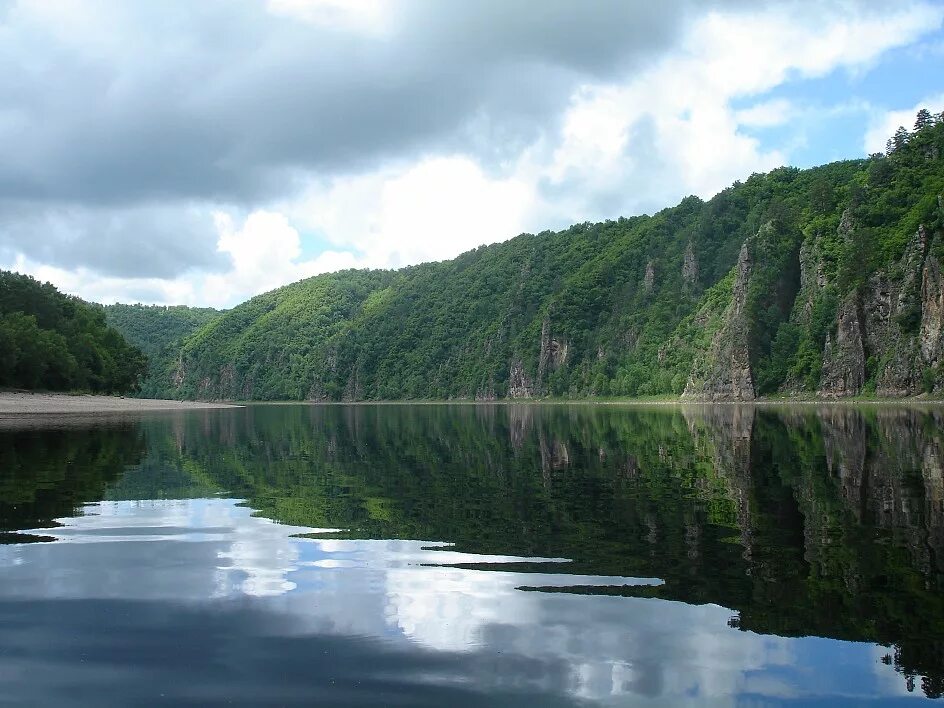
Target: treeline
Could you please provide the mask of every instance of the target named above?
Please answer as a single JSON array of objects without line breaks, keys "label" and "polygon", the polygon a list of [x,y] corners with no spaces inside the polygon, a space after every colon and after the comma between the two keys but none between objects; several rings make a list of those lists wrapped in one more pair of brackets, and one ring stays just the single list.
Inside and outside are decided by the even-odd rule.
[{"label": "treeline", "polygon": [[122,393],[136,391],[147,370],[147,359],[139,349],[129,344],[119,332],[106,324],[104,309],[59,292],[54,286],[17,273],[0,271],[0,387],[64,391],[74,390],[101,393]]}]

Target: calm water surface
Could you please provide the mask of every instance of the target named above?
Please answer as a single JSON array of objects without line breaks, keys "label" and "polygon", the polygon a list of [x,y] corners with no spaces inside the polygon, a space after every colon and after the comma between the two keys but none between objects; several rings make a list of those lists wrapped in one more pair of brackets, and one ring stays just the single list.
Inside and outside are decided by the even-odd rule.
[{"label": "calm water surface", "polygon": [[0,420],[0,704],[85,705],[219,704],[428,705],[915,705],[944,693],[944,410],[857,408],[501,406],[295,406],[110,417]]}]

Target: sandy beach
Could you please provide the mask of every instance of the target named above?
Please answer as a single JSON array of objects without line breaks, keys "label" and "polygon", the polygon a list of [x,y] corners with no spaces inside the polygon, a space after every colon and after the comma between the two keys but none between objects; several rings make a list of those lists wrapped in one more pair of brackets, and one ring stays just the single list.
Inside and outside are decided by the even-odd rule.
[{"label": "sandy beach", "polygon": [[239,407],[230,404],[168,400],[130,398],[107,396],[55,394],[46,393],[0,392],[0,417],[6,418],[24,415],[32,415],[84,413],[117,413],[147,411],[193,410],[229,408]]}]

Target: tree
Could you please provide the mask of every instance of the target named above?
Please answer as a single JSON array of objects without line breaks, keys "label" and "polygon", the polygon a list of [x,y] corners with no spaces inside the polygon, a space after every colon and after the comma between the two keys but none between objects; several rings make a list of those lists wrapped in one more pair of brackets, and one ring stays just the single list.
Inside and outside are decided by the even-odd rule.
[{"label": "tree", "polygon": [[926,109],[923,108],[918,111],[914,127],[915,131],[919,131],[928,126],[933,125],[934,121],[931,113]]},{"label": "tree", "polygon": [[891,178],[894,172],[891,161],[884,158],[871,160],[869,164],[869,182],[870,186],[881,186],[886,184]]},{"label": "tree", "polygon": [[894,150],[898,151],[905,147],[909,141],[911,136],[909,132],[903,126],[899,126],[892,139]]},{"label": "tree", "polygon": [[821,213],[827,213],[832,210],[835,197],[835,191],[829,181],[824,178],[819,178],[812,185],[810,191],[810,200],[812,208]]}]

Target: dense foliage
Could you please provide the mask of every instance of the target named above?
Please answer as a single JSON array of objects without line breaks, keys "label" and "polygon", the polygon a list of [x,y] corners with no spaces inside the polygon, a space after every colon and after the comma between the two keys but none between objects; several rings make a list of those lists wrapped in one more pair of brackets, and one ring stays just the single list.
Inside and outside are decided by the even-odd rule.
[{"label": "dense foliage", "polygon": [[[809,169],[782,168],[736,183],[707,202],[691,197],[654,215],[574,226],[558,233],[525,234],[506,242],[470,251],[455,259],[387,272],[349,271],[312,278],[256,297],[204,325],[163,358],[153,393],[180,397],[343,400],[497,398],[513,395],[570,397],[680,395],[730,312],[739,252],[748,247],[753,264],[743,309],[756,394],[817,389],[826,339],[834,329],[838,304],[877,271],[895,266],[920,223],[936,234],[944,223],[939,197],[944,189],[944,123],[932,115],[912,132],[902,129],[886,154]],[[825,284],[807,301],[800,297],[803,247]],[[929,388],[939,384],[932,370]]]},{"label": "dense foliage", "polygon": [[119,332],[133,345],[141,349],[149,359],[150,364],[147,375],[141,383],[140,394],[146,397],[159,397],[166,387],[165,381],[169,378],[172,365],[179,351],[180,341],[218,316],[220,311],[210,308],[194,308],[183,306],[156,306],[115,304],[104,307],[107,323]]},{"label": "dense foliage", "polygon": [[137,348],[127,343],[118,331],[107,326],[103,308],[60,293],[52,284],[39,282],[28,276],[0,271],[0,386],[31,389],[56,390],[78,390],[108,393],[121,393],[136,390],[147,369],[147,357]]}]

